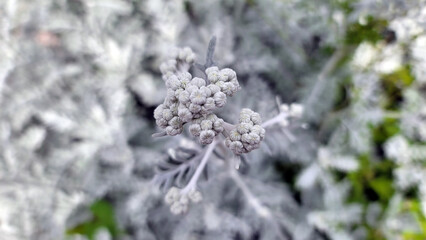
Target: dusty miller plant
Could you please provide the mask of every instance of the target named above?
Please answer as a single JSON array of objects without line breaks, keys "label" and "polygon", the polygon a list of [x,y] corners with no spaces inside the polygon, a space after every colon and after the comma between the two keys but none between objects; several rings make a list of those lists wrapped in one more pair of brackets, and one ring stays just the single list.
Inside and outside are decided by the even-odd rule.
[{"label": "dusty miller plant", "polygon": [[[165,201],[170,207],[172,213],[179,214],[187,212],[189,201],[196,203],[202,200],[202,195],[197,189],[197,183],[209,160],[215,155],[226,163],[230,175],[240,187],[246,196],[248,201],[259,215],[268,219],[272,217],[272,213],[257,200],[243,181],[236,170],[240,168],[240,162],[245,160],[243,155],[258,148],[265,137],[265,128],[278,123],[285,124],[291,118],[301,118],[303,111],[302,105],[292,104],[290,108],[286,105],[281,105],[281,113],[275,117],[263,123],[260,114],[246,107],[239,112],[238,124],[231,124],[218,117],[215,113],[226,104],[228,97],[232,97],[240,88],[236,72],[229,68],[218,69],[213,60],[216,40],[214,36],[210,41],[205,64],[195,63],[195,55],[189,47],[177,49],[171,54],[172,58],[161,64],[160,68],[167,90],[167,95],[163,103],[155,109],[154,116],[157,125],[164,130],[153,135],[153,137],[174,136],[182,133],[186,125],[191,135],[199,140],[199,144],[208,145],[204,148],[188,148],[183,146],[171,151],[169,161],[160,166],[161,171],[155,175],[153,181],[166,189],[175,184],[179,186],[186,184],[183,188],[171,187],[165,197]],[[204,72],[204,78],[192,77],[188,70],[193,66]],[[232,155],[227,154],[230,149]]]}]

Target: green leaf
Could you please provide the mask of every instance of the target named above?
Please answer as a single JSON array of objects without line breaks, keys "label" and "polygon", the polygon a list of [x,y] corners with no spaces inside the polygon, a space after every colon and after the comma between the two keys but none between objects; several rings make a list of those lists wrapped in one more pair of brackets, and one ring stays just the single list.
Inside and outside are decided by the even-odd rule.
[{"label": "green leaf", "polygon": [[115,219],[115,215],[113,207],[108,201],[100,200],[95,202],[90,206],[90,210],[93,216],[91,219],[86,222],[81,223],[73,228],[67,230],[66,234],[69,235],[78,234],[83,235],[87,237],[92,240],[93,240],[96,233],[100,228],[106,228],[110,233],[113,237],[118,236],[121,232],[117,226]]},{"label": "green leaf", "polygon": [[426,239],[426,236],[424,234],[420,233],[404,232],[402,236],[404,240],[422,240]]},{"label": "green leaf", "polygon": [[396,110],[400,108],[400,104],[403,100],[403,93],[402,95],[403,90],[409,86],[413,83],[415,79],[411,71],[411,65],[404,65],[393,73],[382,75],[381,80],[382,87],[386,96],[386,100],[383,107],[390,110]]},{"label": "green leaf", "polygon": [[382,123],[376,126],[372,126],[371,128],[374,142],[380,145],[386,142],[386,140],[399,133],[400,132],[399,121],[398,119],[390,118],[385,118]]},{"label": "green leaf", "polygon": [[381,200],[386,201],[387,201],[391,198],[394,193],[394,190],[391,179],[390,179],[382,177],[380,178],[373,179],[370,183],[370,185],[375,191],[379,196]]},{"label": "green leaf", "polygon": [[345,43],[349,45],[357,45],[365,41],[375,43],[383,39],[383,33],[386,28],[388,24],[387,20],[381,19],[376,19],[372,16],[368,16],[364,25],[358,22],[352,24],[348,26],[345,38]]}]

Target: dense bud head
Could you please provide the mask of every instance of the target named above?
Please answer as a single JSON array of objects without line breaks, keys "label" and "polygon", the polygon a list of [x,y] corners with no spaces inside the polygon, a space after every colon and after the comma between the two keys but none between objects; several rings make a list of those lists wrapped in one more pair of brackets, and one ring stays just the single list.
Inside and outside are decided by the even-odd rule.
[{"label": "dense bud head", "polygon": [[159,105],[154,111],[154,117],[158,126],[166,130],[166,134],[169,135],[173,136],[182,133],[183,129],[183,124],[182,120],[178,117],[178,107],[177,103],[172,103],[170,104],[165,102],[165,103]]},{"label": "dense bud head", "polygon": [[162,113],[164,109],[163,108],[163,104],[160,104],[154,111],[154,117],[155,119],[159,119],[162,118]]},{"label": "dense bud head", "polygon": [[205,71],[208,80],[213,84],[219,87],[221,92],[225,93],[227,96],[231,96],[240,89],[240,87],[234,70],[227,68],[220,70],[216,66],[208,68]]},{"label": "dense bud head", "polygon": [[167,135],[174,136],[179,134],[182,133],[183,129],[182,127],[180,128],[175,128],[171,126],[167,126],[166,129],[166,131]]},{"label": "dense bud head", "polygon": [[188,47],[183,47],[185,48],[179,49],[178,55],[178,59],[185,62],[189,64],[193,64],[195,61],[195,57],[196,57],[192,50]]},{"label": "dense bud head", "polygon": [[210,112],[214,110],[216,107],[215,100],[213,98],[209,97],[208,99],[207,97],[205,104],[204,103],[204,107],[206,111],[206,112]]},{"label": "dense bud head", "polygon": [[191,82],[192,76],[189,72],[178,72],[177,75],[178,78],[181,82],[182,83],[181,88],[185,88],[188,83]]},{"label": "dense bud head", "polygon": [[226,139],[225,144],[226,146],[236,154],[238,155],[246,152],[245,151],[243,144],[239,141],[233,141],[229,139]]},{"label": "dense bud head", "polygon": [[206,86],[202,86],[201,88],[200,86],[200,91],[201,91],[207,96],[211,96],[212,95],[212,91],[207,87]]},{"label": "dense bud head", "polygon": [[178,202],[176,202],[171,205],[170,210],[173,214],[177,215],[185,213],[188,209],[188,206],[186,205],[184,205]]},{"label": "dense bud head", "polygon": [[215,104],[219,107],[223,107],[226,103],[226,99],[227,99],[225,94],[222,92],[218,92],[214,94],[213,98],[215,102]]},{"label": "dense bud head", "polygon": [[166,87],[172,89],[172,90],[176,90],[180,87],[181,83],[177,76],[175,75],[171,75],[167,78],[166,83]]},{"label": "dense bud head", "polygon": [[248,153],[253,150],[258,148],[265,135],[265,131],[261,125],[261,119],[259,114],[249,109],[246,108],[241,110],[240,114],[239,123],[229,133],[229,135],[226,140],[226,146],[232,150],[236,154]]},{"label": "dense bud head", "polygon": [[215,132],[212,130],[202,130],[200,134],[200,141],[201,143],[207,145],[205,144],[209,144],[212,143],[215,136]]},{"label": "dense bud head", "polygon": [[188,85],[185,89],[187,92],[191,94],[193,92],[199,89],[197,86],[193,85],[189,84],[191,85]]},{"label": "dense bud head", "polygon": [[163,62],[160,66],[160,70],[162,74],[172,73],[176,71],[177,69],[176,70],[177,61],[173,59],[174,60],[169,60],[165,62]]},{"label": "dense bud head", "polygon": [[251,116],[251,121],[252,121],[254,125],[260,125],[262,122],[261,117],[259,113],[254,112]]},{"label": "dense bud head", "polygon": [[173,187],[168,190],[168,191],[165,196],[164,200],[166,204],[170,206],[170,211],[174,214],[178,215],[187,212],[190,202],[197,203],[201,201],[202,199],[202,194],[198,191],[194,189],[189,190],[186,194],[178,188],[174,187]]},{"label": "dense bud head", "polygon": [[183,91],[179,94],[179,98],[178,99],[181,104],[185,104],[189,102],[190,100],[190,95],[188,91]]},{"label": "dense bud head", "polygon": [[182,121],[187,122],[188,122],[192,120],[193,116],[193,115],[189,110],[188,108],[184,107],[180,108],[179,107],[178,114],[179,117]]},{"label": "dense bud head", "polygon": [[304,109],[303,105],[295,103],[294,103],[290,105],[290,116],[298,118],[302,117],[304,110]]},{"label": "dense bud head", "polygon": [[212,83],[216,83],[219,79],[220,75],[219,77],[219,71],[218,67],[214,66],[215,67],[210,67],[205,70],[206,76],[207,74],[207,79]]},{"label": "dense bud head", "polygon": [[192,202],[197,203],[201,201],[202,201],[203,198],[201,192],[197,191],[194,189],[195,190],[190,190],[188,193],[188,197]]},{"label": "dense bud head", "polygon": [[193,113],[197,113],[201,111],[201,107],[200,105],[191,103],[189,106],[189,110]]},{"label": "dense bud head", "polygon": [[163,113],[162,116],[164,119],[168,121],[172,119],[173,117],[172,111],[169,109],[164,109],[162,113]]},{"label": "dense bud head", "polygon": [[261,138],[262,139],[264,138],[266,130],[265,132],[265,129],[260,125],[255,125],[250,129],[252,133],[254,133],[258,134]]},{"label": "dense bud head", "polygon": [[[191,123],[190,130],[191,134],[199,138],[201,143],[206,144],[211,143],[216,135],[224,130],[224,121],[212,113],[216,109],[224,106],[227,101],[227,97],[238,91],[239,86],[236,74],[232,69],[226,68],[221,70],[215,66],[207,68],[205,71],[208,81],[202,78],[192,76],[188,71],[190,65],[194,62],[195,56],[190,48],[186,47],[170,52],[173,58],[161,64],[160,69],[163,75],[167,89],[167,95],[164,101],[154,112],[154,117],[158,126],[166,130],[167,135],[175,135],[182,132],[184,123]],[[252,121],[256,123],[260,122],[260,116],[255,116]],[[245,134],[249,130],[240,130]],[[251,127],[243,125],[242,128],[246,128]],[[248,116],[247,121],[252,120]]]},{"label": "dense bud head", "polygon": [[219,118],[218,119],[214,121],[213,125],[213,129],[217,132],[222,132],[224,129],[223,124],[224,126],[224,120]]},{"label": "dense bud head", "polygon": [[241,139],[241,134],[235,129],[233,129],[229,134],[229,136],[230,140],[235,141],[240,141]]},{"label": "dense bud head", "polygon": [[239,122],[242,123],[247,123],[251,122],[251,116],[248,114],[240,114]]},{"label": "dense bud head", "polygon": [[157,118],[156,123],[159,127],[163,128],[167,127],[168,122],[167,121],[167,120],[160,118],[162,119],[158,119]]},{"label": "dense bud head", "polygon": [[223,125],[224,121],[216,116],[215,114],[209,114],[209,115],[193,120],[191,125],[189,128],[191,134],[196,137],[199,137],[200,143],[205,144],[210,144],[213,140],[216,135],[220,133],[224,130]]},{"label": "dense bud head", "polygon": [[248,124],[250,123],[243,122],[239,124],[238,124],[236,128],[236,132],[237,130],[239,134],[243,134],[248,133],[251,129],[252,125]]},{"label": "dense bud head", "polygon": [[213,125],[213,122],[210,120],[206,120],[208,119],[201,121],[201,125],[200,123],[201,129],[206,130],[212,129]]},{"label": "dense bud head", "polygon": [[236,78],[236,72],[233,70],[229,68],[225,68],[221,70],[221,74],[227,76],[229,80],[230,79]]},{"label": "dense bud head", "polygon": [[219,92],[221,91],[219,90],[221,90],[219,86],[212,84],[211,84],[207,86],[211,91],[211,94],[215,94]]},{"label": "dense bud head", "polygon": [[190,125],[189,130],[192,135],[198,137],[200,135],[201,129],[201,128],[200,124],[194,123]]},{"label": "dense bud head", "polygon": [[207,75],[214,72],[219,72],[219,68],[217,66],[213,66],[208,68],[205,70],[205,72]]},{"label": "dense bud head", "polygon": [[204,79],[197,77],[196,77],[191,80],[191,84],[198,87],[199,88],[206,85],[206,83]]},{"label": "dense bud head", "polygon": [[179,189],[175,187],[171,187],[165,196],[165,202],[170,205],[171,204],[174,202],[179,200],[179,194],[180,196]]},{"label": "dense bud head", "polygon": [[200,105],[205,103],[207,98],[206,94],[202,91],[198,89],[198,90],[193,91],[190,96],[190,101],[194,104]]},{"label": "dense bud head", "polygon": [[174,117],[169,121],[169,125],[175,128],[179,128],[182,124],[182,122],[180,118],[176,116]]}]

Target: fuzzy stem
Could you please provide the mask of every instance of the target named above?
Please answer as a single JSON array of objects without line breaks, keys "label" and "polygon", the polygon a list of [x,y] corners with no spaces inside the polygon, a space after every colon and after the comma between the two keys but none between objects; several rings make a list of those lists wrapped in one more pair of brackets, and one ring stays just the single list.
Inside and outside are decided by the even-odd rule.
[{"label": "fuzzy stem", "polygon": [[185,188],[180,192],[185,193],[186,193],[196,188],[196,184],[207,163],[217,143],[218,143],[216,139],[214,139],[212,143],[208,146],[206,151],[201,161],[194,174]]},{"label": "fuzzy stem", "polygon": [[237,185],[242,191],[248,200],[248,202],[253,208],[260,217],[267,219],[271,219],[272,214],[268,208],[263,206],[250,190],[249,188],[241,178],[237,171],[232,167],[230,167],[230,175]]},{"label": "fuzzy stem", "polygon": [[152,137],[156,138],[157,137],[162,137],[167,135],[168,134],[164,131],[160,132],[152,134]]},{"label": "fuzzy stem", "polygon": [[[252,193],[247,185],[243,180],[235,168],[231,166],[233,164],[230,164],[228,169],[230,170],[230,176],[241,190],[247,199],[249,204],[251,205],[257,214],[271,224],[275,229],[278,235],[278,239],[289,239],[289,235],[288,231],[280,226],[279,222],[277,222],[276,217],[271,210],[267,207],[262,205],[260,200]],[[286,233],[287,237],[283,234],[282,230]]]},{"label": "fuzzy stem", "polygon": [[223,125],[224,129],[229,132],[230,131],[235,128],[235,125],[231,124],[227,122],[224,122]]},{"label": "fuzzy stem", "polygon": [[161,182],[162,179],[165,179],[170,178],[174,176],[183,171],[191,165],[195,165],[196,163],[196,162],[200,161],[202,155],[198,155],[196,156],[182,164],[178,167],[174,169],[167,172],[165,172],[160,175],[156,175],[151,181],[152,184],[156,183]]},{"label": "fuzzy stem", "polygon": [[235,127],[236,126],[227,122],[225,122],[223,123],[224,131],[222,131],[222,135],[226,138],[230,136],[229,135],[230,131],[234,129]]}]

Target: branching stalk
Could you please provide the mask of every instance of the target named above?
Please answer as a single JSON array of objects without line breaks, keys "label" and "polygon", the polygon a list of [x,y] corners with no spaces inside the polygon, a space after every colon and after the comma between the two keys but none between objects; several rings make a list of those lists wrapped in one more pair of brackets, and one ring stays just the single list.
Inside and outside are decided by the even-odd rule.
[{"label": "branching stalk", "polygon": [[259,216],[266,219],[270,219],[272,215],[269,209],[261,204],[260,200],[256,198],[249,188],[241,178],[241,177],[236,170],[232,167],[229,168],[231,178],[233,179],[239,188],[240,188],[247,199],[249,204],[250,204]]},{"label": "branching stalk", "polygon": [[218,142],[217,139],[214,139],[212,143],[209,145],[208,146],[206,151],[201,161],[194,174],[187,185],[183,190],[182,188],[182,193],[186,193],[196,188],[196,184],[207,163],[214,149]]}]

